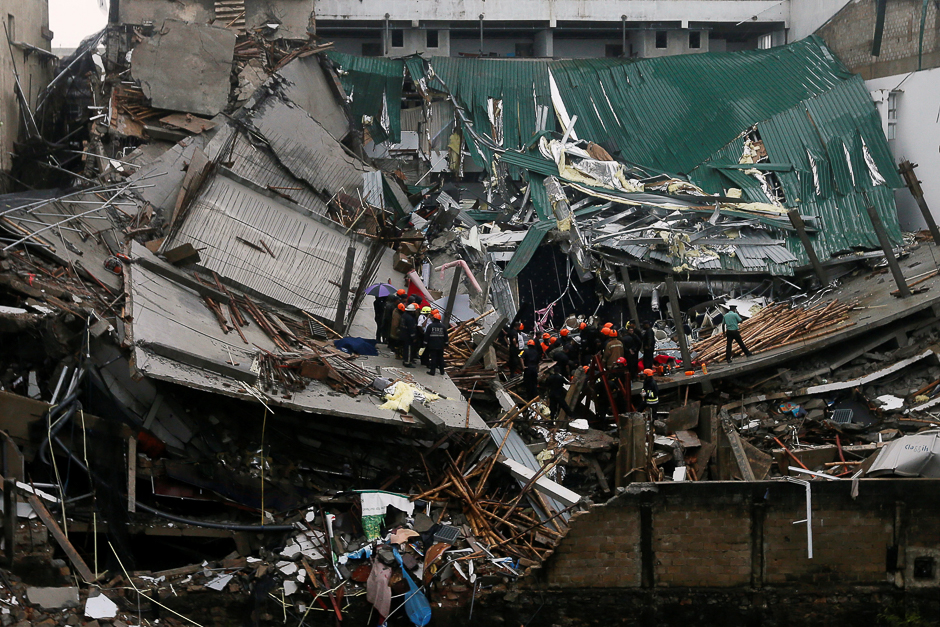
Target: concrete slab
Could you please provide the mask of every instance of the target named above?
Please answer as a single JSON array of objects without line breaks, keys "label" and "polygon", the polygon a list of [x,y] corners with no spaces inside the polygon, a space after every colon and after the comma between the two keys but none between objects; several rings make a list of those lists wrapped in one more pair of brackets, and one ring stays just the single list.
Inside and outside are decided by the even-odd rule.
[{"label": "concrete slab", "polygon": [[[756,354],[749,358],[738,358],[730,365],[722,363],[708,366],[707,376],[698,371],[692,377],[679,372],[658,380],[661,390],[694,384],[708,385],[721,380],[751,374],[766,368],[775,368],[847,342],[866,342],[879,335],[887,340],[899,329],[919,319],[926,324],[937,320],[935,309],[940,308],[940,276],[934,276],[918,284],[916,288],[929,288],[924,291],[903,299],[890,295],[897,288],[889,273],[875,275],[866,270],[846,279],[836,290],[827,293],[826,299],[838,299],[842,302],[857,302],[859,308],[850,311],[848,322],[854,324],[813,340]],[[931,243],[916,246],[906,258],[899,262],[909,284],[914,278],[935,268]],[[633,390],[638,392],[643,385],[634,383]]]},{"label": "concrete slab", "polygon": [[142,90],[154,107],[211,116],[218,114],[227,105],[236,34],[228,29],[212,26],[187,23],[167,18],[159,31],[134,49],[131,62],[133,78],[140,80]]},{"label": "concrete slab", "polygon": [[[255,323],[243,328],[248,344],[244,344],[236,333],[224,334],[213,315],[197,293],[134,263],[128,273],[135,363],[136,369],[148,377],[255,402],[254,398],[245,390],[243,382],[252,376],[251,365],[258,347],[277,353],[278,349]],[[324,383],[310,380],[306,389],[288,396],[268,396],[265,401],[271,406],[324,415],[403,426],[424,424],[412,416],[380,408],[384,400],[367,392],[353,397],[335,391]],[[358,365],[379,375],[410,380],[441,396],[441,400],[430,403],[430,408],[442,421],[445,429],[475,432],[486,431],[486,422],[471,408],[467,416],[467,403],[448,376],[428,376],[421,368],[406,369],[384,348],[378,357],[362,357],[355,361]],[[138,244],[132,251],[133,255],[146,254]]]},{"label": "concrete slab", "polygon": [[302,108],[334,138],[340,142],[349,132],[349,124],[345,113],[336,98],[317,56],[295,58],[276,73],[284,82],[284,94],[294,103]]},{"label": "concrete slab", "polygon": [[30,603],[38,606],[44,609],[57,609],[78,607],[79,603],[79,589],[76,587],[29,587],[26,591],[27,598]]},{"label": "concrete slab", "polygon": [[[312,29],[315,23],[314,10],[314,0],[244,0],[246,30],[253,31],[259,29],[270,39],[287,39],[304,40],[308,39],[308,29]],[[277,25],[275,29],[271,27]]]}]

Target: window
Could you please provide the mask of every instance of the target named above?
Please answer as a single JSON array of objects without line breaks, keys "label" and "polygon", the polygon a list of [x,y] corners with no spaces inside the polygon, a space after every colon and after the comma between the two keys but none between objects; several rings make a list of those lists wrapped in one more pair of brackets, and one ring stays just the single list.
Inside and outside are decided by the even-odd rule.
[{"label": "window", "polygon": [[935,561],[933,557],[927,556],[922,556],[914,559],[913,575],[915,579],[934,579]]},{"label": "window", "polygon": [[758,49],[770,49],[772,46],[772,34],[768,33],[769,34],[761,35],[758,39]]},{"label": "window", "polygon": [[701,31],[689,31],[689,49],[701,49]]},{"label": "window", "polygon": [[381,43],[375,42],[369,42],[365,43],[362,43],[362,57],[379,57],[383,56],[382,48]]},{"label": "window", "polygon": [[529,58],[534,56],[534,44],[530,43],[516,43],[514,48],[516,57]]},{"label": "window", "polygon": [[898,92],[893,91],[888,94],[886,117],[887,121],[886,133],[886,137],[888,140],[892,140],[896,139],[897,115],[897,98]]},{"label": "window", "polygon": [[612,58],[618,58],[623,57],[623,48],[622,44],[605,44],[605,57]]},{"label": "window", "polygon": [[435,29],[426,30],[426,48],[439,48],[439,31]]},{"label": "window", "polygon": [[391,47],[396,48],[400,48],[404,47],[403,38],[403,30],[399,29],[395,29],[391,31]]},{"label": "window", "polygon": [[668,31],[656,31],[655,36],[655,47],[658,49],[666,49],[668,42]]}]

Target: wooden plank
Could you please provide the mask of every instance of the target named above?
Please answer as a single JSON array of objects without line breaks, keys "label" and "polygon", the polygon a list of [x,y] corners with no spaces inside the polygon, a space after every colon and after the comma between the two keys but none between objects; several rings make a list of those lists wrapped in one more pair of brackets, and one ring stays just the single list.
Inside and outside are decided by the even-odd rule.
[{"label": "wooden plank", "polygon": [[732,453],[743,478],[746,481],[756,481],[754,472],[749,462],[739,435],[732,423],[730,416],[726,410],[721,408],[721,425],[728,439]]},{"label": "wooden plank", "polygon": [[501,316],[493,326],[480,344],[476,348],[464,365],[463,368],[469,368],[476,364],[483,356],[499,335],[503,328],[508,322],[507,316]]},{"label": "wooden plank", "polygon": [[586,459],[590,467],[594,472],[601,488],[606,493],[611,491],[605,475],[596,457],[592,455],[588,455]]},{"label": "wooden plank", "polygon": [[95,581],[96,577],[68,539],[66,535],[46,508],[39,498],[32,494],[27,494],[27,501],[45,525],[69,559],[75,569],[84,582],[89,583]]},{"label": "wooden plank", "polygon": [[[582,497],[578,494],[551,480],[546,477],[542,476],[535,481],[535,489],[540,492],[549,496],[561,502],[566,506],[570,506],[579,502]],[[528,481],[532,479],[537,473],[523,465],[511,459],[501,456],[499,462],[508,469],[516,477],[522,480]]]}]

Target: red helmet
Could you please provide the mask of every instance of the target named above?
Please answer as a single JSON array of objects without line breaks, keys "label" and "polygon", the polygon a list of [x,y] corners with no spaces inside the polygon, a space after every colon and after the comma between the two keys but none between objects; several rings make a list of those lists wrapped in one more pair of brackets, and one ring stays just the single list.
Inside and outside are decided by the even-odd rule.
[{"label": "red helmet", "polygon": [[618,365],[625,365],[626,363],[626,359],[623,357],[619,357],[616,361],[615,363]]},{"label": "red helmet", "polygon": [[569,330],[567,328],[563,328],[560,332],[561,337],[565,337],[569,334]]}]

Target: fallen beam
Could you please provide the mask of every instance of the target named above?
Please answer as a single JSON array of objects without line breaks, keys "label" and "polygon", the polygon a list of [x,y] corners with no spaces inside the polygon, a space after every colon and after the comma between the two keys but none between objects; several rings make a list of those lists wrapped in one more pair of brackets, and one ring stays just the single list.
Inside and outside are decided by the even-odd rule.
[{"label": "fallen beam", "polygon": [[[553,498],[561,502],[566,506],[570,506],[579,502],[582,497],[578,494],[543,476],[537,479],[534,484],[536,490]],[[505,467],[519,480],[529,481],[538,473],[521,464],[505,457],[502,455],[498,461]]]}]

